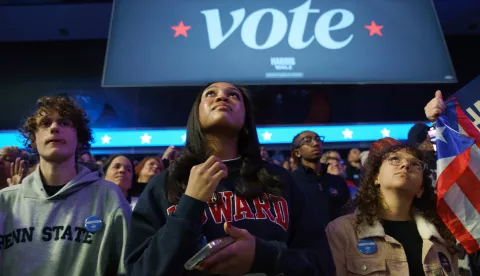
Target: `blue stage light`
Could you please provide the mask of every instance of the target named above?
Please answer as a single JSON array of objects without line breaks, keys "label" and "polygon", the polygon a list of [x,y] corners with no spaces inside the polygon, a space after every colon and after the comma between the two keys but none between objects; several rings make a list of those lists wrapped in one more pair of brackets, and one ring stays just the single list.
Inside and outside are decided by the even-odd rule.
[{"label": "blue stage light", "polygon": [[[303,131],[310,130],[326,137],[324,142],[329,143],[338,143],[363,142],[374,141],[384,137],[391,137],[400,140],[406,140],[408,132],[414,123],[395,123],[385,124],[377,123],[375,124],[353,124],[331,125],[277,126],[259,126],[257,129],[259,140],[261,144],[287,144],[291,143],[294,136]],[[164,147],[172,145],[176,146],[180,146],[184,145],[186,137],[186,130],[183,128],[175,129],[93,129],[93,133],[95,141],[92,145],[92,149],[99,148],[145,147]],[[22,140],[18,131],[11,130],[9,131],[0,131],[0,147],[7,146],[16,146],[23,148]]]}]

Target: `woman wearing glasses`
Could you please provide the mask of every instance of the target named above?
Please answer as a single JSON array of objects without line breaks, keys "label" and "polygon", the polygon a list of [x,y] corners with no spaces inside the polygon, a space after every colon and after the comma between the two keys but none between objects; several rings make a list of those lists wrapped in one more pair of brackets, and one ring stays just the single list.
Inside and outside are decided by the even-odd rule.
[{"label": "woman wearing glasses", "polygon": [[320,162],[328,166],[326,172],[329,174],[336,175],[344,178],[347,184],[350,194],[352,200],[348,203],[353,207],[353,201],[358,191],[358,187],[353,181],[345,179],[348,177],[347,176],[345,169],[344,161],[341,158],[340,154],[335,151],[326,151],[322,156]]},{"label": "woman wearing glasses", "polygon": [[345,213],[343,208],[350,198],[350,193],[344,177],[326,173],[327,169],[326,165],[321,163],[321,159],[323,151],[323,142],[325,137],[321,136],[311,131],[305,131],[294,137],[292,144],[292,155],[296,160],[298,168],[292,172],[292,175],[299,186],[307,197],[308,200],[315,206],[315,210],[319,219],[324,222],[325,226],[331,221]]},{"label": "woman wearing glasses", "polygon": [[372,151],[369,155],[364,170],[360,188],[355,201],[357,208],[356,213],[338,218],[327,226],[327,234],[337,270],[338,275],[458,275],[457,257],[455,253],[455,240],[436,213],[436,201],[426,164],[422,159],[421,151],[400,144],[398,145],[386,145],[381,151]]}]

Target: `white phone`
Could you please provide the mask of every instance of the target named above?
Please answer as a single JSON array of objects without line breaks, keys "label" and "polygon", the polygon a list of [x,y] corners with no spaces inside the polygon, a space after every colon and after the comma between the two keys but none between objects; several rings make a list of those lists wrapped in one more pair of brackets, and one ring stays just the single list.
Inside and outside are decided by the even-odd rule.
[{"label": "white phone", "polygon": [[194,270],[197,265],[208,257],[219,251],[227,246],[231,244],[235,241],[232,237],[228,236],[226,237],[214,240],[210,242],[206,245],[192,257],[185,263],[184,267],[188,270]]}]

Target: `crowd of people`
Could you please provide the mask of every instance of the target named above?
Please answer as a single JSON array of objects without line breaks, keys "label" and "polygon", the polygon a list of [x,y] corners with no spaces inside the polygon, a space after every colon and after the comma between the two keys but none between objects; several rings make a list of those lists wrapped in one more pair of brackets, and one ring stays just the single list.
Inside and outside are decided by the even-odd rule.
[{"label": "crowd of people", "polygon": [[[132,160],[126,155],[113,155],[97,161],[89,152],[92,135],[87,114],[70,98],[59,96],[42,97],[38,102],[36,111],[27,119],[20,131],[24,138],[27,152],[11,146],[0,150],[0,211],[0,275],[326,275],[479,275],[476,255],[465,256],[455,239],[436,212],[435,179],[435,149],[427,133],[430,127],[418,123],[411,129],[406,143],[390,138],[384,138],[374,142],[368,150],[351,149],[345,159],[336,151],[323,151],[323,134],[305,130],[293,138],[289,155],[271,157],[267,150],[259,144],[250,96],[244,88],[223,81],[206,86],[194,101],[187,125],[186,144],[181,149],[171,146],[160,156],[148,156],[140,160]],[[208,243],[227,236],[232,237],[234,242],[197,263],[194,270],[186,270],[185,263]],[[425,109],[426,117],[433,122],[446,109],[439,91]]]}]

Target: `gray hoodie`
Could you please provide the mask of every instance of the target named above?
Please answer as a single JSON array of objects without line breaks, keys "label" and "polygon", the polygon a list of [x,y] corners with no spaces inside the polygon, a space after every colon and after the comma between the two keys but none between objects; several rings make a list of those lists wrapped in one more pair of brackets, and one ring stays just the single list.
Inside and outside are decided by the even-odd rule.
[{"label": "gray hoodie", "polygon": [[[131,208],[119,189],[115,184],[102,179],[104,172],[96,165],[86,166],[77,164],[78,175],[54,195],[49,197],[44,190],[39,170],[38,168],[30,175],[23,180],[22,184],[6,188],[0,191],[0,275],[33,275],[38,276],[73,275],[104,275],[125,274],[123,259],[128,225],[130,220]],[[87,231],[87,226],[85,222],[87,218],[98,222],[98,231],[93,230]]]}]

